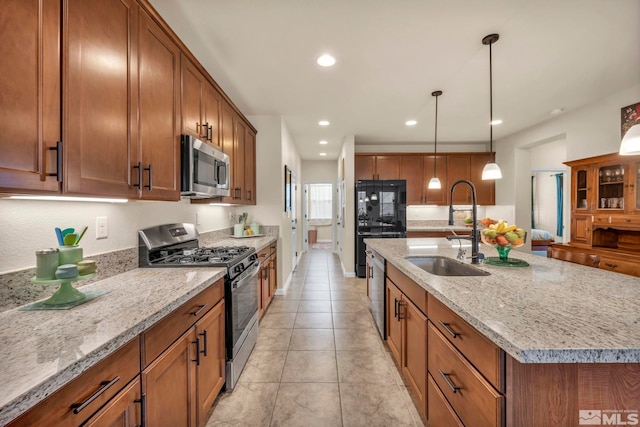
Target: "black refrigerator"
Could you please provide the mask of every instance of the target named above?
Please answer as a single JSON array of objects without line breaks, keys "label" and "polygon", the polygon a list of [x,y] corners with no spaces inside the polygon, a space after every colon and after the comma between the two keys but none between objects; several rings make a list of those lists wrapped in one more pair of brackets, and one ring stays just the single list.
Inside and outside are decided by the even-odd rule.
[{"label": "black refrigerator", "polygon": [[356,273],[358,277],[366,277],[366,259],[364,238],[406,238],[406,180],[359,180],[356,184],[355,198],[356,212],[355,240],[356,262]]}]

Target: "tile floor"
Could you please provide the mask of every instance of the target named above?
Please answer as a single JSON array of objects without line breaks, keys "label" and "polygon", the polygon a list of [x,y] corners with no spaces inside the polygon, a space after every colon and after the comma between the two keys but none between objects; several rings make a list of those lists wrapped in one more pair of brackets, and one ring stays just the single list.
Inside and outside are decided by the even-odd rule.
[{"label": "tile floor", "polygon": [[365,279],[343,278],[339,258],[328,250],[313,249],[303,256],[285,296],[276,296],[260,322],[258,342],[233,392],[222,394],[216,402],[207,426],[395,426],[423,426],[408,391],[378,333],[368,308]]}]

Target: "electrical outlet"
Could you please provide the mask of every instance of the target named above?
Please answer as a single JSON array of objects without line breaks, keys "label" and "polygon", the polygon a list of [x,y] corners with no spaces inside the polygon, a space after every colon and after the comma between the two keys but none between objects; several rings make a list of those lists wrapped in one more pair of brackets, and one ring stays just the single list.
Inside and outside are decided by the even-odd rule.
[{"label": "electrical outlet", "polygon": [[200,217],[200,213],[198,212],[196,212],[196,225],[201,225]]},{"label": "electrical outlet", "polygon": [[234,213],[230,211],[229,214],[229,220],[231,223],[235,223],[236,219],[235,220],[235,215]]},{"label": "electrical outlet", "polygon": [[104,216],[102,217],[96,217],[96,239],[103,239],[108,238],[108,217]]}]

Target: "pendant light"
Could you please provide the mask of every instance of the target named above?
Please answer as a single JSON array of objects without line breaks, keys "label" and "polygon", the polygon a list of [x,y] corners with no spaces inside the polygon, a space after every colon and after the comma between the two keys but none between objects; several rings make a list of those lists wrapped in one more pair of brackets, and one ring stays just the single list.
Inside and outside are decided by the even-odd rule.
[{"label": "pendant light", "polygon": [[640,124],[636,124],[627,130],[621,142],[619,153],[621,155],[636,155],[640,154]]},{"label": "pendant light", "polygon": [[490,88],[490,145],[491,161],[484,166],[482,173],[482,180],[493,180],[502,178],[502,174],[500,168],[495,161],[492,146],[493,139],[492,130],[493,125],[492,92],[492,44],[499,40],[499,34],[490,34],[483,38],[482,41],[483,45],[489,45],[489,54]]},{"label": "pendant light", "polygon": [[441,183],[439,179],[436,175],[437,150],[437,129],[438,107],[438,97],[444,92],[440,91],[434,91],[431,96],[435,96],[436,101],[435,112],[435,125],[434,148],[434,159],[433,176],[428,184],[428,189],[441,189]]}]

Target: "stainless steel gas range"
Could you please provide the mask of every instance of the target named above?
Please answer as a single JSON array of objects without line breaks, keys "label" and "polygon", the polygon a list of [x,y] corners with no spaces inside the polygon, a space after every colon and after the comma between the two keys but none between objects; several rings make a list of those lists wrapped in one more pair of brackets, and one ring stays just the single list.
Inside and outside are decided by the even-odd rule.
[{"label": "stainless steel gas range", "polygon": [[254,247],[235,246],[199,247],[198,232],[193,224],[185,223],[161,225],[139,230],[139,267],[145,268],[180,267],[226,267],[225,287],[226,371],[226,390],[233,389],[256,343],[258,334],[259,282],[260,263]]}]

